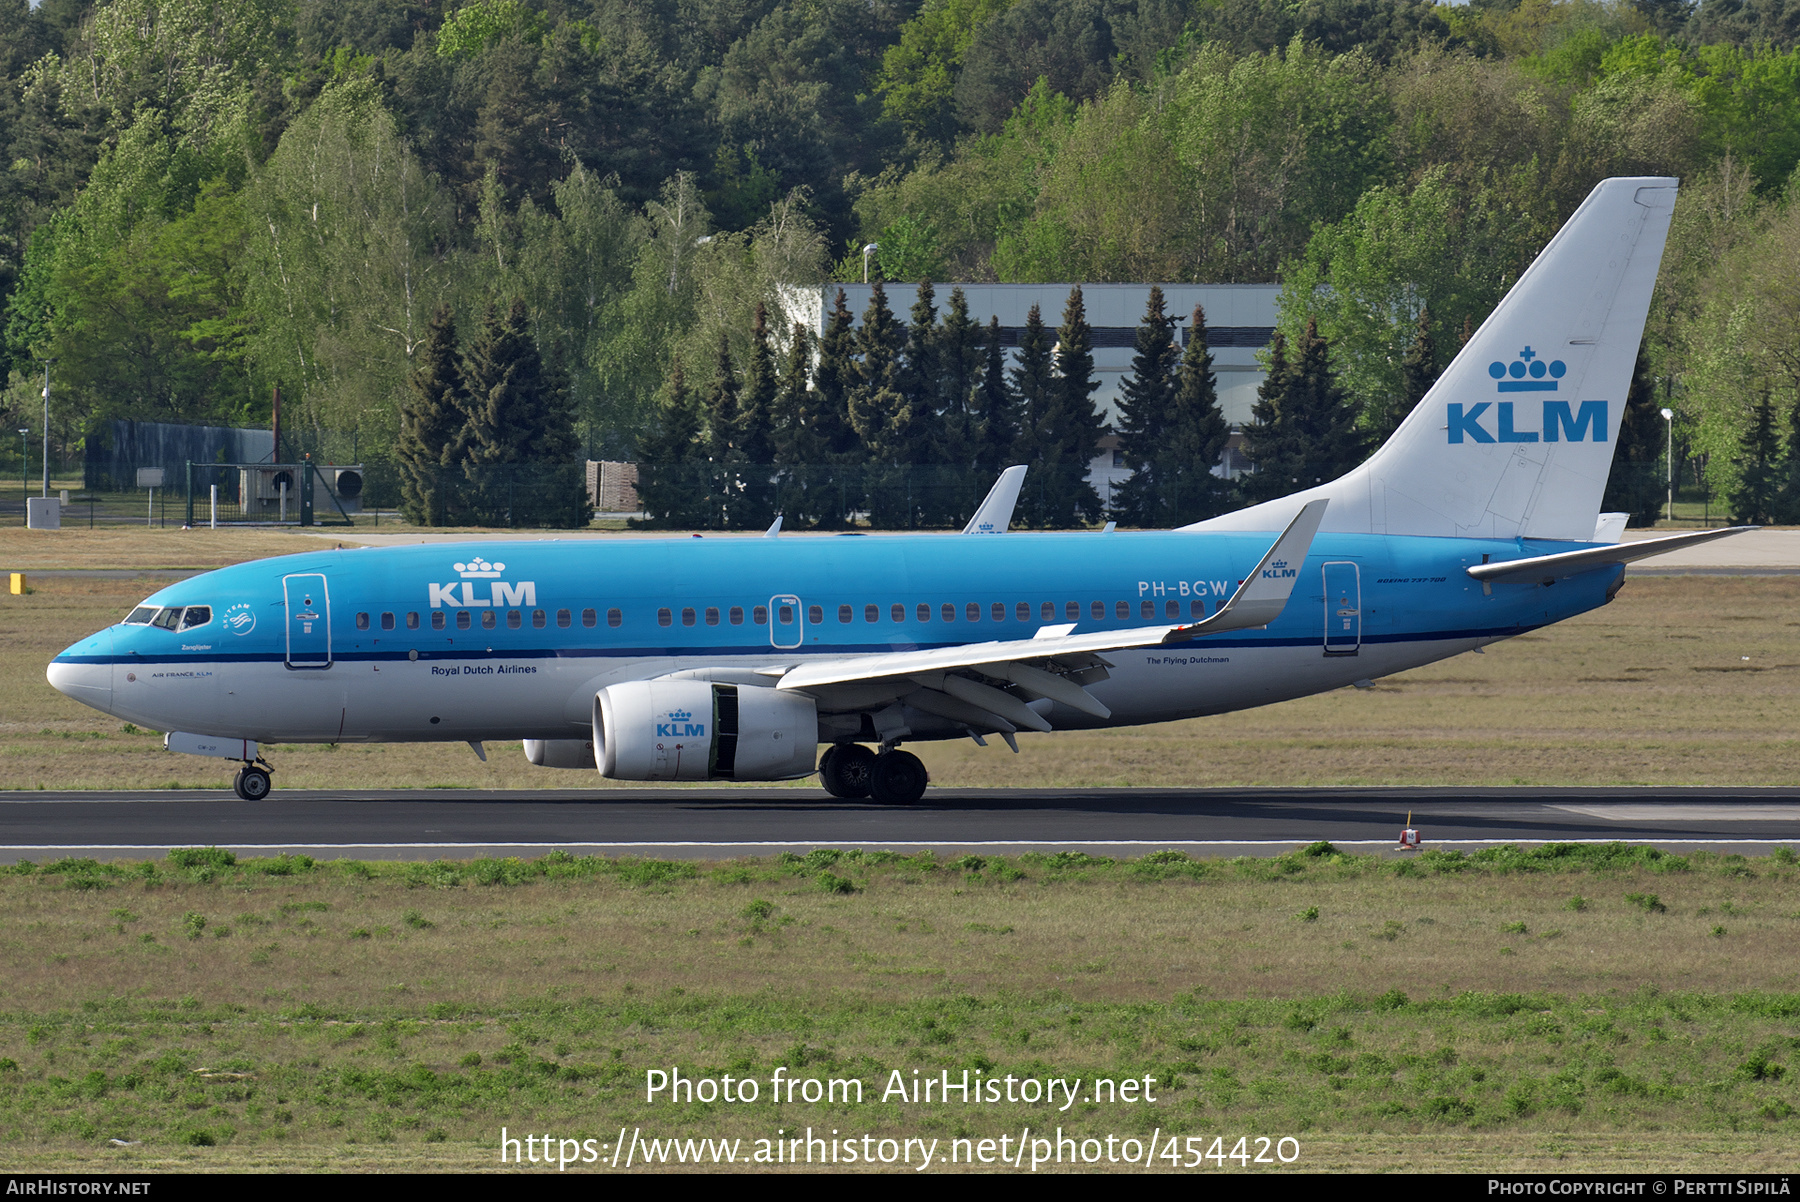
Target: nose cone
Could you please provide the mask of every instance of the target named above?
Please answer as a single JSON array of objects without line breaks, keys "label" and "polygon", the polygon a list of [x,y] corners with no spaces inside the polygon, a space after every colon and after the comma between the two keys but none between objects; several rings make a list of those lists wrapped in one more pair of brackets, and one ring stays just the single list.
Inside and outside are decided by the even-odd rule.
[{"label": "nose cone", "polygon": [[112,632],[108,630],[86,638],[68,648],[49,664],[46,674],[50,684],[65,695],[104,712],[110,712],[112,701]]}]

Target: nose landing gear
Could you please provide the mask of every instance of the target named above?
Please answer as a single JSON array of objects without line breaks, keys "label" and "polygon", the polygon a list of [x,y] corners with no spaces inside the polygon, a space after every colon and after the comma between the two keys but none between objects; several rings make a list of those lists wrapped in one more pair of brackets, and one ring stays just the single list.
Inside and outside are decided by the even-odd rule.
[{"label": "nose landing gear", "polygon": [[234,790],[241,799],[248,801],[259,801],[265,799],[272,790],[271,768],[259,758],[256,762],[244,762],[234,780]]}]

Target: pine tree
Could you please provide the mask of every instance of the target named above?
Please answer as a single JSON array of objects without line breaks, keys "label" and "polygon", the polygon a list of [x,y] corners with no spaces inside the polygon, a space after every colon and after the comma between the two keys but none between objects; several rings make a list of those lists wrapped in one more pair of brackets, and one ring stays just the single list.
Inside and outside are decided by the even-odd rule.
[{"label": "pine tree", "polygon": [[706,491],[711,498],[706,526],[715,529],[728,528],[735,500],[736,465],[740,463],[733,441],[739,417],[739,384],[726,333],[721,329],[715,363],[713,379],[703,402],[706,426],[706,447],[710,470]]},{"label": "pine tree", "polygon": [[1800,399],[1788,409],[1788,433],[1780,489],[1775,500],[1772,516],[1776,522],[1785,525],[1800,525]]},{"label": "pine tree", "polygon": [[1373,442],[1377,445],[1385,443],[1428,392],[1440,373],[1436,363],[1435,342],[1432,335],[1428,307],[1421,307],[1413,339],[1402,361],[1402,394],[1382,405],[1373,413],[1370,432]]},{"label": "pine tree", "polygon": [[1039,428],[1049,420],[1049,411],[1053,403],[1052,392],[1055,384],[1050,335],[1042,320],[1040,307],[1034,303],[1028,313],[1026,324],[1021,332],[1016,364],[1011,370],[1012,391],[1018,402],[1018,438],[1011,457],[1014,463],[1035,464],[1039,459]]},{"label": "pine tree", "polygon": [[567,387],[559,373],[546,367],[529,329],[528,312],[522,300],[514,300],[504,321],[490,304],[479,335],[463,361],[463,373],[470,399],[465,461],[476,484],[478,517],[487,524],[576,526],[587,524],[587,505]]},{"label": "pine tree", "polygon": [[1216,516],[1232,508],[1234,488],[1229,481],[1215,474],[1231,432],[1218,403],[1216,382],[1203,309],[1197,305],[1192,314],[1189,340],[1177,374],[1175,393],[1170,405],[1165,452],[1156,462],[1152,472],[1166,480],[1157,525],[1178,526]]},{"label": "pine tree", "polygon": [[1122,457],[1133,474],[1114,494],[1112,512],[1119,521],[1129,525],[1152,527],[1162,525],[1163,488],[1171,482],[1158,479],[1157,460],[1166,453],[1179,357],[1173,334],[1174,322],[1166,315],[1164,295],[1159,287],[1151,287],[1145,314],[1136,332],[1136,349],[1129,374],[1121,384],[1119,440]]},{"label": "pine tree", "polygon": [[1258,390],[1258,399],[1252,409],[1252,420],[1242,431],[1241,450],[1253,465],[1252,473],[1238,482],[1247,502],[1256,503],[1289,494],[1299,487],[1299,458],[1290,423],[1284,420],[1284,410],[1293,379],[1286,355],[1286,339],[1278,328],[1272,335],[1267,354],[1267,375]]},{"label": "pine tree", "polygon": [[1080,287],[1072,288],[1057,335],[1054,372],[1045,402],[1038,414],[1027,413],[1028,437],[1033,442],[1034,456],[1030,462],[1037,478],[1037,487],[1028,487],[1021,501],[1031,525],[1064,528],[1101,516],[1101,501],[1087,478],[1105,424],[1091,398],[1098,385],[1093,375],[1092,336]]},{"label": "pine tree", "polygon": [[813,507],[808,497],[816,455],[811,434],[805,423],[805,416],[810,406],[811,338],[805,324],[795,322],[790,332],[790,341],[771,411],[771,463],[777,467],[775,509],[792,522],[813,517]]},{"label": "pine tree", "polygon": [[707,491],[709,484],[701,417],[694,396],[687,387],[681,361],[676,356],[668,378],[658,398],[652,430],[639,441],[637,493],[652,525],[681,528],[705,524],[708,512]]},{"label": "pine tree", "polygon": [[1629,513],[1628,526],[1653,526],[1664,505],[1668,429],[1660,414],[1654,380],[1651,376],[1645,343],[1641,342],[1625,406],[1602,505],[1604,511]]},{"label": "pine tree", "polygon": [[990,479],[1016,462],[1014,452],[1019,439],[1018,399],[1007,379],[1001,329],[997,316],[992,316],[986,331],[983,352],[983,371],[971,402],[971,438],[975,445],[975,463],[978,470]]},{"label": "pine tree", "polygon": [[454,316],[446,305],[434,314],[409,381],[408,397],[402,402],[396,454],[400,467],[403,515],[414,525],[434,526],[449,524],[452,508],[446,472],[461,461],[469,419],[468,402],[459,361]]},{"label": "pine tree", "polygon": [[889,308],[884,288],[877,281],[857,336],[857,380],[851,391],[849,408],[852,425],[867,451],[867,467],[865,476],[871,524],[881,528],[908,528],[914,523],[914,512],[906,468],[908,449],[904,440],[902,373],[907,332]]},{"label": "pine tree", "polygon": [[808,435],[808,457],[814,467],[819,524],[838,526],[848,524],[853,514],[864,507],[866,490],[861,467],[868,455],[850,418],[850,397],[858,377],[855,350],[854,318],[848,308],[844,291],[838,288],[832,310],[820,339],[819,356],[804,422]]},{"label": "pine tree", "polygon": [[893,411],[887,439],[887,456],[899,472],[893,483],[904,484],[905,526],[942,524],[945,512],[954,510],[954,500],[944,495],[941,466],[936,457],[941,447],[939,423],[943,366],[934,290],[929,280],[919,283],[915,303],[910,313],[899,377],[901,402]]},{"label": "pine tree", "polygon": [[959,526],[972,514],[994,481],[977,462],[980,447],[978,422],[974,415],[975,393],[981,384],[984,360],[982,327],[969,316],[966,293],[959,287],[953,289],[941,323],[938,338],[939,377],[936,421],[931,461],[948,475],[940,496],[945,508],[938,516],[948,524]]},{"label": "pine tree", "polygon": [[1328,342],[1318,334],[1316,320],[1309,320],[1299,361],[1295,369],[1299,406],[1289,408],[1290,417],[1297,420],[1304,450],[1300,461],[1301,487],[1309,487],[1338,478],[1360,464],[1367,455],[1367,439],[1358,424],[1356,407],[1338,385],[1330,366]]},{"label": "pine tree", "polygon": [[1772,523],[1775,501],[1780,491],[1782,468],[1779,438],[1774,427],[1773,405],[1766,389],[1753,410],[1751,424],[1742,437],[1735,462],[1739,469],[1739,481],[1730,498],[1733,525],[1764,525]]}]

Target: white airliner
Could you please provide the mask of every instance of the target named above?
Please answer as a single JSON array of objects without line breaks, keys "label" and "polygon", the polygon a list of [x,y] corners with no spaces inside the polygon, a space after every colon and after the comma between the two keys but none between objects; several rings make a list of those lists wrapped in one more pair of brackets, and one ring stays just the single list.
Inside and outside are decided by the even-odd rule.
[{"label": "white airliner", "polygon": [[1607,179],[1569,220],[1390,440],[1359,468],[1324,486],[1175,531],[983,535],[1005,530],[1022,469],[1011,469],[964,535],[778,537],[591,540],[431,545],[307,553],[239,565],[188,579],[153,594],[119,624],[78,641],[48,666],[53,686],[102,711],[168,734],[169,749],[240,760],[238,794],[255,800],[271,788],[262,744],[319,742],[523,741],[530,762],[629,780],[783,780],[819,773],[831,794],[900,803],[922,796],[926,770],[903,742],[995,736],[1016,747],[1015,733],[1138,724],[1214,714],[1343,687],[1465,652],[1606,604],[1622,585],[1625,562],[1736,531],[1708,531],[1625,545],[1598,512],[1676,193],[1672,178]]}]

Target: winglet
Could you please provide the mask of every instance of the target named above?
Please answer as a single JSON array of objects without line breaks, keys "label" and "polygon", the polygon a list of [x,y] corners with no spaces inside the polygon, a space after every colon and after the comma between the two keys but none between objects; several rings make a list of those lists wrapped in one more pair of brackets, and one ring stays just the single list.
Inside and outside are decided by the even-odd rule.
[{"label": "winglet", "polygon": [[1213,633],[1266,626],[1280,616],[1298,580],[1299,572],[1322,521],[1328,501],[1322,498],[1308,502],[1293,519],[1253,570],[1216,614],[1198,623],[1172,631],[1165,637],[1164,642],[1178,642]]},{"label": "winglet", "polygon": [[978,509],[963,529],[962,534],[1003,533],[1008,529],[1027,468],[1025,465],[1015,465],[1004,470]]},{"label": "winglet", "polygon": [[775,538],[779,536],[781,530],[783,519],[783,515],[777,514],[768,530],[764,533],[763,537],[768,538]]}]

